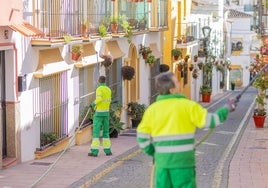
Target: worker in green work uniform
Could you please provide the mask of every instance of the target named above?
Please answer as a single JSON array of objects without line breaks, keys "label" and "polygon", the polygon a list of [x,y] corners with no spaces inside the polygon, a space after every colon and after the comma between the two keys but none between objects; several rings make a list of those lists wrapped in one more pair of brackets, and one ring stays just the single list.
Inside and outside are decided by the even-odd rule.
[{"label": "worker in green work uniform", "polygon": [[224,106],[216,110],[215,113],[210,113],[198,103],[190,100],[180,93],[180,84],[172,72],[165,72],[159,74],[156,78],[155,82],[159,95],[154,103],[147,108],[140,123],[137,128],[137,142],[144,153],[153,156],[155,167],[153,183],[153,187],[162,188],[196,188],[194,141],[194,135],[197,128],[213,128],[226,120],[229,112],[234,110],[236,106],[235,100],[231,100]]},{"label": "worker in green work uniform", "polygon": [[96,96],[95,101],[91,103],[91,107],[95,107],[95,111],[93,119],[93,135],[90,152],[89,151],[88,156],[92,156],[97,157],[99,152],[100,142],[100,131],[102,127],[103,133],[102,137],[103,149],[104,151],[107,156],[112,155],[111,148],[111,142],[109,136],[109,115],[110,117],[109,111],[111,100],[111,89],[105,84],[106,78],[105,76],[100,76],[98,80],[98,86],[96,90]]}]

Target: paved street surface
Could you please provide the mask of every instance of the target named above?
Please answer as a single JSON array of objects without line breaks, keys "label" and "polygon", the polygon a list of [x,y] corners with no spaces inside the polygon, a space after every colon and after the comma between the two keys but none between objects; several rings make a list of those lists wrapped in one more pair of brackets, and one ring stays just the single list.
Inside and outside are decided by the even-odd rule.
[{"label": "paved street surface", "polygon": [[[197,179],[198,187],[202,188],[223,187],[228,187],[228,165],[239,140],[241,134],[246,126],[244,126],[249,120],[250,116],[245,117],[249,110],[250,105],[251,105],[256,94],[255,90],[249,90],[241,99],[236,111],[231,113],[227,121],[215,129],[213,133],[201,144],[196,149],[197,169]],[[129,160],[124,162],[123,164],[106,174],[100,179],[88,187],[95,188],[103,187],[102,188],[116,187],[123,188],[128,186],[133,187],[150,187],[150,179],[152,171],[152,158],[140,153],[136,155],[136,156]],[[215,100],[212,104],[202,104],[207,107],[210,111],[214,111],[225,104],[228,98],[237,96],[240,92],[240,90],[233,92],[229,92]],[[196,134],[196,140],[197,144],[208,132],[208,130],[198,130]],[[240,125],[241,121],[243,125]],[[242,129],[238,128],[242,126]]]},{"label": "paved street surface", "polygon": [[[66,187],[75,188],[80,187],[101,188],[127,188],[141,188],[150,187],[152,168],[152,158],[142,154],[137,145],[135,135],[135,131],[129,131],[112,140],[112,144],[113,156],[105,156],[103,152],[96,158],[88,157],[89,143],[81,146],[72,146],[59,159],[60,153],[43,159],[29,161],[0,171],[0,188],[18,188],[39,187],[49,188],[53,187],[57,188]],[[252,117],[253,101],[256,94],[256,90],[250,87],[241,98],[236,111],[231,113],[227,121],[215,129],[213,133],[202,143],[196,147],[197,171],[197,182],[199,188],[268,188],[268,127],[266,122],[264,129],[255,129]],[[233,92],[231,91],[213,97],[211,103],[201,103],[210,111],[214,111],[219,107],[225,104],[228,98],[237,96],[242,90],[237,90]],[[206,136],[209,130],[198,130],[196,134],[196,141],[198,145],[200,140]]]}]

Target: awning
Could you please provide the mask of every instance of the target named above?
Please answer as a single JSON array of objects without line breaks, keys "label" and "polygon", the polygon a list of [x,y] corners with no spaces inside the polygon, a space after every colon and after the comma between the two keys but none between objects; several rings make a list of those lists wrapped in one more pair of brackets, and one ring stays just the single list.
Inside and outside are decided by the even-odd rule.
[{"label": "awning", "polygon": [[82,68],[87,66],[96,64],[101,62],[105,60],[104,59],[98,56],[100,55],[96,54],[95,55],[87,56],[82,58],[82,61],[77,62],[73,65],[77,68]]},{"label": "awning", "polygon": [[83,47],[83,54],[82,55],[83,57],[88,56],[95,55],[96,53],[95,47],[94,47],[93,43],[88,43],[90,44],[84,44]]},{"label": "awning", "polygon": [[24,23],[18,24],[9,25],[10,28],[15,31],[18,32],[27,37],[43,36],[41,37],[45,36],[44,32],[43,32],[32,25],[26,22],[22,22]]},{"label": "awning", "polygon": [[152,52],[152,53],[157,59],[161,57],[162,55],[160,51],[158,50],[157,45],[156,43],[152,43],[148,46],[151,48]]},{"label": "awning", "polygon": [[113,59],[117,59],[123,57],[125,55],[121,50],[116,40],[112,40],[114,41],[107,41],[106,43],[105,50],[105,54],[109,54],[110,53],[112,55]]},{"label": "awning", "polygon": [[68,70],[69,68],[68,64],[64,61],[61,55],[59,48],[50,48],[52,49],[40,50],[39,53],[39,60],[36,72],[34,72],[34,76],[37,78],[41,78],[54,74]]},{"label": "awning", "polygon": [[98,53],[96,51],[93,43],[88,43],[90,44],[85,44],[83,45],[83,49],[82,60],[75,63],[74,66],[77,68],[82,68],[86,66],[93,65],[101,62],[105,60],[104,59],[100,57]]}]

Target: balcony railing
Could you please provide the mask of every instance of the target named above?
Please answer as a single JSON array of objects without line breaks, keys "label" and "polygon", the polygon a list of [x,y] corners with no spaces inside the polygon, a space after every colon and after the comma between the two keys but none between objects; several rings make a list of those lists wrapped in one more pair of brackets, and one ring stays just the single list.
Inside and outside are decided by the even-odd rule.
[{"label": "balcony railing", "polygon": [[188,23],[183,23],[179,24],[180,31],[178,36],[177,37],[177,44],[183,44],[191,42],[197,40],[199,38],[198,35],[198,24],[195,22],[192,22]]}]

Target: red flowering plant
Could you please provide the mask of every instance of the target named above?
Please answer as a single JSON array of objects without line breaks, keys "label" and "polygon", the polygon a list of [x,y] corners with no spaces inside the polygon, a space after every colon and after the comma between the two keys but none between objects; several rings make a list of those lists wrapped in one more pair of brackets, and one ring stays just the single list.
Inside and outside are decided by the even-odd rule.
[{"label": "red flowering plant", "polygon": [[266,45],[265,45],[261,47],[260,53],[263,55],[268,55],[268,46]]},{"label": "red flowering plant", "polygon": [[261,59],[259,54],[257,54],[254,60],[255,61],[251,63],[249,67],[249,71],[253,73],[256,73],[261,72],[259,71],[263,68],[264,64],[262,60],[263,59]]},{"label": "red flowering plant", "polygon": [[265,75],[264,70],[265,63],[261,59],[259,54],[257,54],[255,60],[254,58],[254,62],[250,64],[249,71],[252,73],[257,74],[257,76],[255,79],[255,80],[252,85],[257,89],[258,89],[258,94],[255,99],[257,106],[256,110],[255,108],[254,111],[254,115],[265,116],[266,114],[266,110],[264,106],[266,103],[265,104],[266,95],[266,91],[268,88],[268,77]]}]

